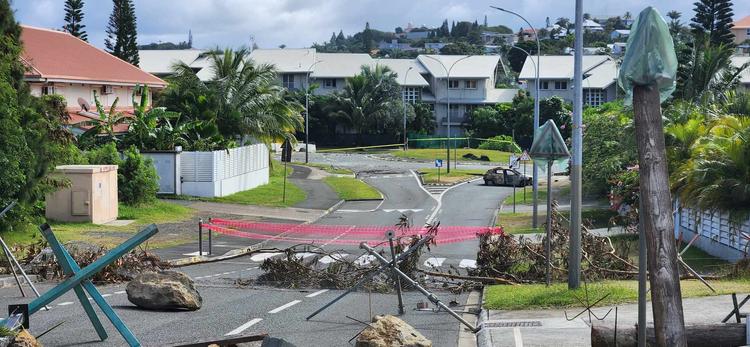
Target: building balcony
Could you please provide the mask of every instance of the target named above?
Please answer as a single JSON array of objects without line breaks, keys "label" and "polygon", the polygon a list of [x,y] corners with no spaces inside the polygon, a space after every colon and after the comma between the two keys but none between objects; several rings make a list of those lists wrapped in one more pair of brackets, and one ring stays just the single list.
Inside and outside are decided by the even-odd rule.
[{"label": "building balcony", "polygon": [[[463,125],[463,123],[467,121],[467,118],[463,116],[457,116],[459,115],[455,116],[451,116],[450,123],[451,126],[459,126]],[[448,117],[442,117],[441,121],[441,125],[443,126],[447,126],[448,124]]]}]

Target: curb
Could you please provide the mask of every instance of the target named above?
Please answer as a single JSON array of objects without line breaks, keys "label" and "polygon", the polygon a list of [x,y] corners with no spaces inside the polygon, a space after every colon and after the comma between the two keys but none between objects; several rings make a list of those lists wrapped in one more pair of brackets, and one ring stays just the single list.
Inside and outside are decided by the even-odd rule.
[{"label": "curb", "polygon": [[[165,261],[165,263],[172,267],[180,267],[198,264],[216,262],[236,258],[242,256],[261,250],[269,240],[265,240],[244,248],[230,250],[222,255],[213,257],[201,256],[196,256],[181,258]],[[314,223],[337,209],[345,202],[345,200],[341,200],[333,205],[317,218],[315,220],[302,223],[299,225],[306,225]],[[283,235],[286,233],[278,234]]]},{"label": "curb", "polygon": [[[367,201],[381,201],[385,199],[381,197],[382,198],[369,198],[357,199],[353,199],[341,200],[344,201],[348,202]],[[382,192],[381,195],[382,197]]]},{"label": "curb", "polygon": [[[472,306],[477,306],[480,310],[478,314],[466,313],[462,313],[462,318],[470,322],[474,321],[475,326],[479,328],[478,324],[481,317],[481,311],[483,294],[483,290],[481,291],[474,290],[469,293],[464,307],[468,309]],[[459,328],[458,347],[477,347],[477,337],[481,330],[476,333],[469,331],[466,327],[459,323]]]},{"label": "curb", "polygon": [[[492,339],[491,334],[489,330],[483,328],[484,322],[488,319],[489,313],[487,309],[482,308],[479,314],[477,321],[477,327],[481,329],[476,333],[476,343],[477,347],[492,347]],[[487,287],[483,287],[482,292],[482,298],[484,298],[484,293]]]}]

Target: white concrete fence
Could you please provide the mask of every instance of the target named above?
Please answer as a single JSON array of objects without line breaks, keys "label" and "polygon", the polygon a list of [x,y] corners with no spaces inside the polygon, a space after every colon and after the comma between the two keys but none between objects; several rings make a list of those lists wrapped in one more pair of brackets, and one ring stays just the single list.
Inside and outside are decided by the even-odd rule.
[{"label": "white concrete fence", "polygon": [[160,179],[160,186],[159,193],[170,194],[178,194],[205,197],[220,197],[251,189],[269,182],[269,150],[264,144],[256,144],[236,148],[206,152],[183,152],[177,151],[155,152],[142,153],[152,158]]},{"label": "white concrete fence", "polygon": [[675,224],[676,238],[682,231],[684,243],[689,242],[697,233],[699,236],[693,245],[714,256],[733,262],[737,261],[747,256],[750,233],[750,219],[740,223],[732,223],[725,213],[705,211],[699,211],[688,208],[683,208],[676,211]]}]

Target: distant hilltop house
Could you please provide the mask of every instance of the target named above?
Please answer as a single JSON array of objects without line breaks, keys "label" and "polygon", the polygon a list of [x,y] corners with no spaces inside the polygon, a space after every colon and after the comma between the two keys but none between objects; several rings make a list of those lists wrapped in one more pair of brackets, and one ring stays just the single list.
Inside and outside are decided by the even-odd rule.
[{"label": "distant hilltop house", "polygon": [[518,38],[517,34],[509,33],[501,33],[489,31],[483,31],[481,34],[482,42],[486,45],[493,45],[502,42],[509,45],[514,45]]},{"label": "distant hilltop house", "polygon": [[[436,134],[447,135],[448,119],[448,104],[450,103],[452,135],[461,134],[469,113],[476,107],[504,102],[511,102],[519,90],[495,88],[497,67],[499,63],[499,56],[420,55],[415,59],[373,59],[369,54],[347,53],[320,53],[313,49],[287,49],[256,49],[250,54],[250,58],[257,63],[265,63],[274,65],[278,72],[278,83],[289,90],[305,89],[314,84],[320,86],[313,92],[318,95],[327,95],[343,89],[348,78],[359,74],[362,66],[386,65],[397,74],[396,82],[401,86],[402,94],[407,102],[420,102],[428,104],[433,110],[438,126]],[[210,70],[203,67],[201,53],[176,51],[146,54],[148,51],[141,51],[140,66],[147,71],[164,76],[170,73],[162,71],[176,61],[182,61],[195,69],[199,75]],[[446,73],[450,69],[450,86]]]},{"label": "distant hilltop house", "polygon": [[738,46],[738,50],[742,53],[746,54],[750,53],[750,15],[749,15],[733,23],[731,30],[734,35],[734,43]]},{"label": "distant hilltop house", "polygon": [[383,50],[389,50],[412,51],[416,51],[421,49],[416,47],[412,47],[410,43],[399,43],[397,39],[394,39],[389,42],[383,41],[379,42],[378,49]]},{"label": "distant hilltop house", "polygon": [[[98,121],[94,99],[94,93],[106,110],[119,98],[117,110],[127,114],[132,114],[133,110],[131,99],[134,92],[139,93],[140,89],[136,91],[136,85],[149,87],[149,99],[153,91],[165,88],[167,83],[161,79],[92,45],[65,32],[22,25],[21,39],[23,46],[21,58],[27,69],[23,79],[30,85],[32,95],[38,96],[55,94],[61,96],[66,100],[69,117],[68,122],[74,133],[81,133],[91,127],[75,124],[86,121]],[[122,124],[117,127],[116,132],[127,132],[128,124]]]},{"label": "distant hilltop house", "polygon": [[[617,72],[616,62],[611,57],[600,55],[584,55],[583,60],[583,101],[585,105],[598,106],[606,102],[612,101],[617,98],[617,88],[616,84]],[[569,102],[573,102],[574,57],[569,55],[559,56],[541,56],[539,77],[540,89],[539,93],[542,99],[557,96]],[[525,82],[527,90],[532,97],[536,97],[536,75],[535,64],[537,60],[537,56],[527,56],[518,79]]]},{"label": "distant hilltop house", "polygon": [[630,34],[630,30],[623,30],[617,29],[619,30],[613,30],[610,34],[610,39],[614,41],[626,39],[628,38]]}]

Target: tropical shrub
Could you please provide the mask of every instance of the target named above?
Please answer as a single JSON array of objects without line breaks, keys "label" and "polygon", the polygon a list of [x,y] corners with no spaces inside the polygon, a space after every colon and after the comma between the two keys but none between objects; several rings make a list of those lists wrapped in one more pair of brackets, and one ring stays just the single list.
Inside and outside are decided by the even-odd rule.
[{"label": "tropical shrub", "polygon": [[130,205],[137,205],[154,200],[158,189],[158,177],[153,162],[150,158],[141,155],[135,147],[132,146],[123,152],[124,157],[118,169],[118,184],[119,200],[124,203]]},{"label": "tropical shrub", "polygon": [[491,138],[485,141],[478,146],[479,149],[485,149],[502,151],[509,152],[516,152],[519,147],[514,142],[512,137],[507,135],[500,135]]}]

